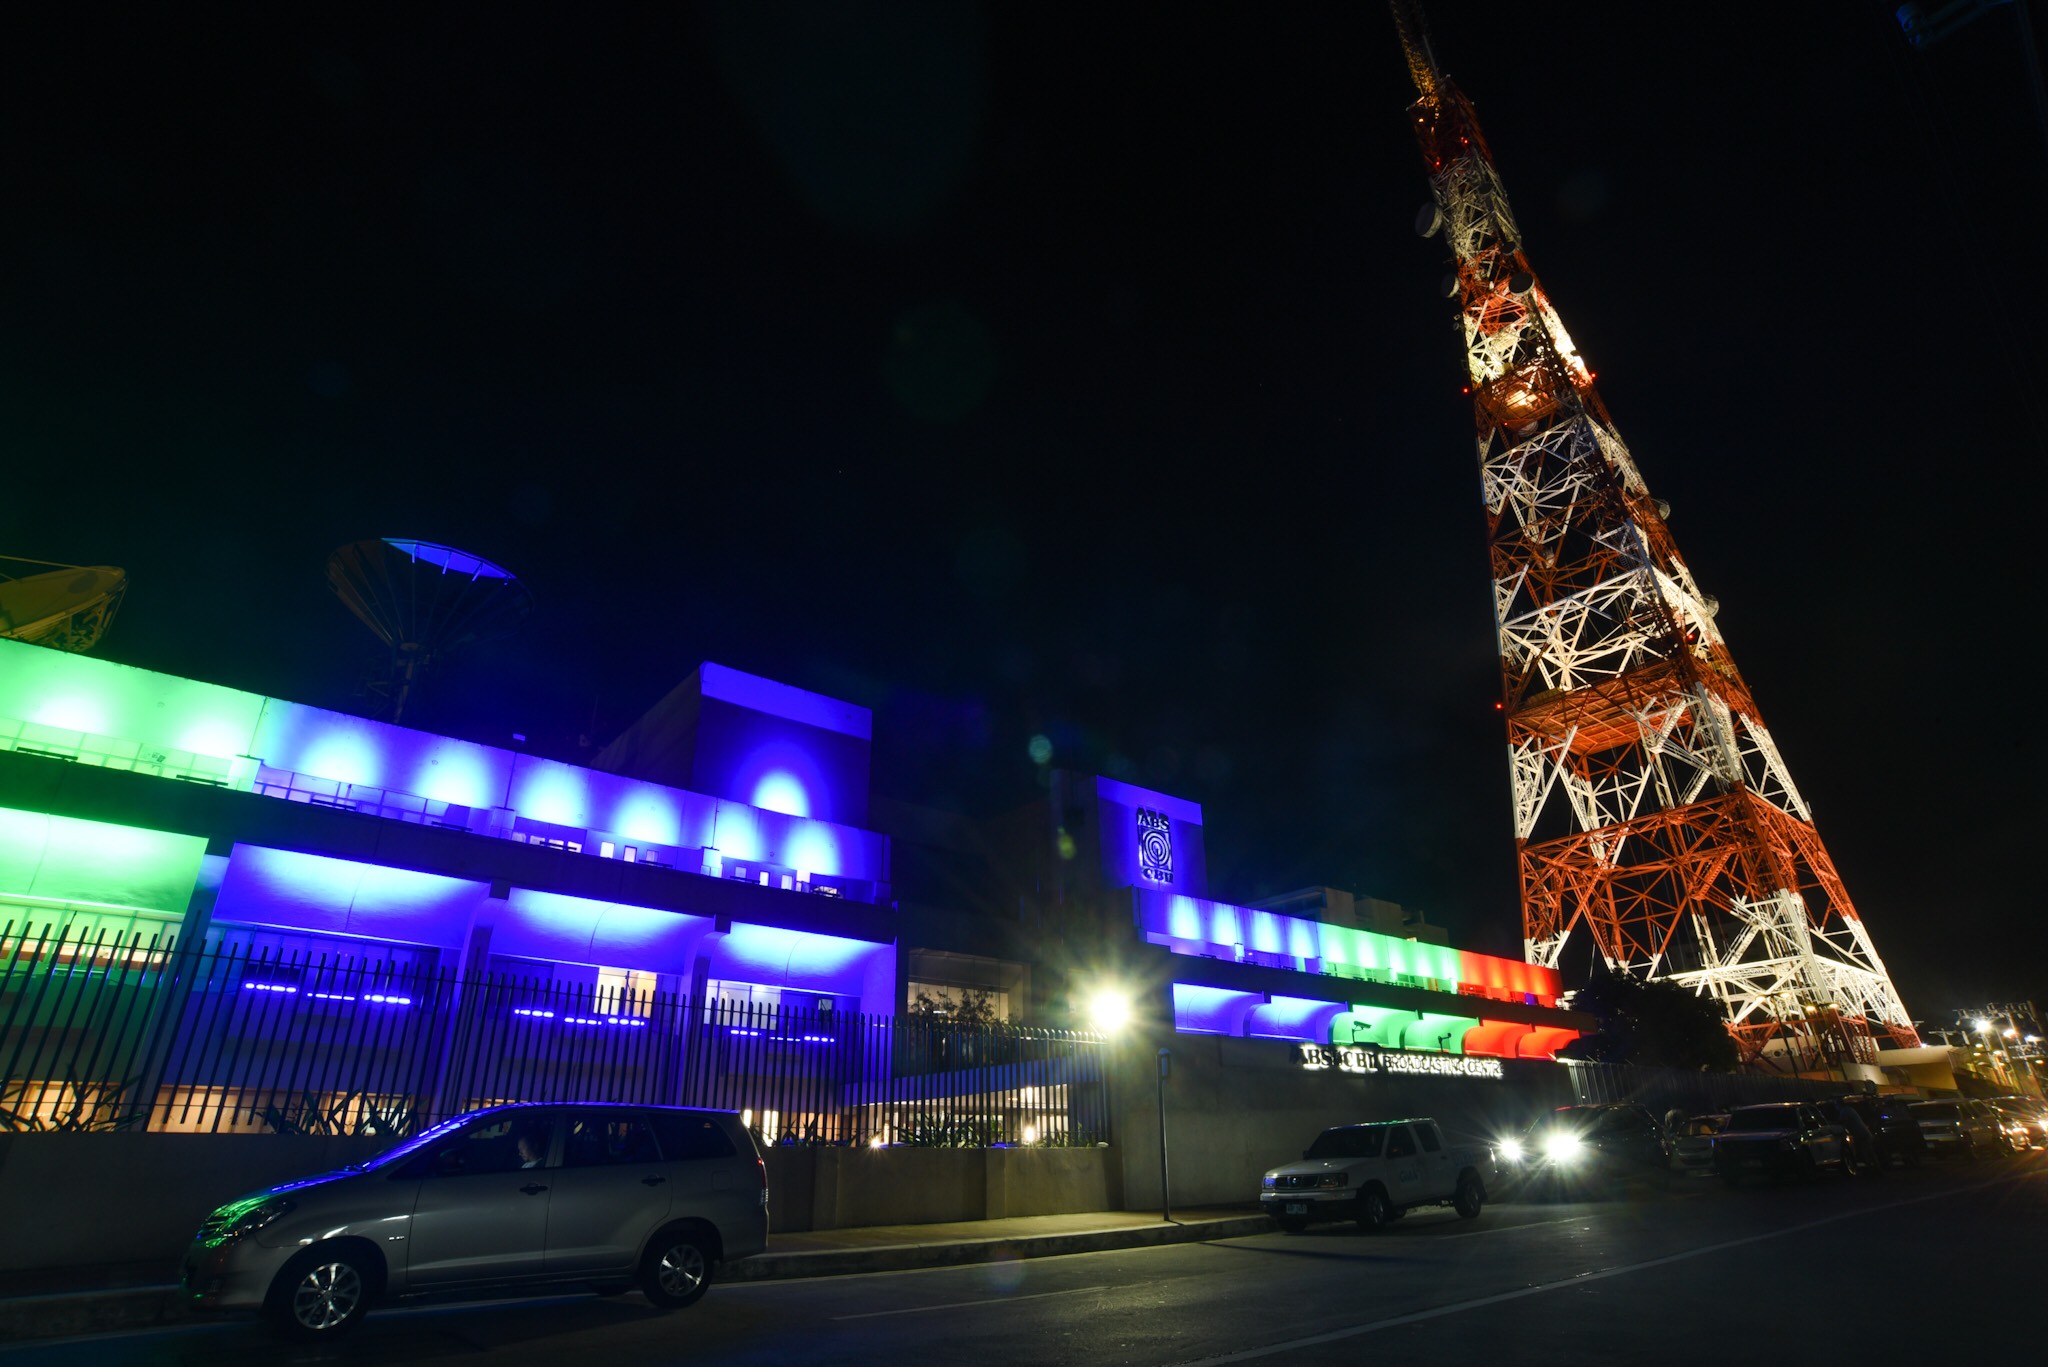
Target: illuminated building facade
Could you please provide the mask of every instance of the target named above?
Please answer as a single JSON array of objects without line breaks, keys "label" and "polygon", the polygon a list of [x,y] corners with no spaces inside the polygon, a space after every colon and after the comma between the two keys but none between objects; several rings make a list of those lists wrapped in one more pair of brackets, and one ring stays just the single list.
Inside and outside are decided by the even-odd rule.
[{"label": "illuminated building facade", "polygon": [[19,1124],[118,1124],[140,1097],[151,1128],[252,1131],[318,1123],[354,1130],[393,1115],[398,1128],[484,1101],[552,1091],[757,1107],[763,1131],[855,1143],[967,1124],[988,1137],[1107,1134],[1094,1038],[1065,1031],[1072,986],[1099,969],[1154,991],[1151,1017],[1183,1033],[1510,1058],[1546,1058],[1575,1033],[1552,971],[1371,928],[1326,890],[1319,911],[1238,906],[1209,896],[1199,805],[1111,780],[1058,774],[1052,804],[1024,822],[1052,877],[1005,858],[948,858],[1004,843],[974,823],[871,796],[871,718],[864,708],[708,663],[584,767],[31,645],[0,641],[0,1084]]},{"label": "illuminated building facade", "polygon": [[[1550,1058],[1586,1026],[1584,1018],[1558,1008],[1559,979],[1555,969],[1454,948],[1402,928],[1397,908],[1328,889],[1285,895],[1264,906],[1238,905],[1209,895],[1202,811],[1197,803],[1104,777],[1056,773],[1031,825],[1038,835],[1038,912],[1048,940],[1079,949],[1063,966],[1070,982],[1081,986],[1100,973],[1116,974],[1157,994],[1153,1007],[1181,1033],[1512,1058]],[[1360,901],[1396,915],[1375,919]]]}]

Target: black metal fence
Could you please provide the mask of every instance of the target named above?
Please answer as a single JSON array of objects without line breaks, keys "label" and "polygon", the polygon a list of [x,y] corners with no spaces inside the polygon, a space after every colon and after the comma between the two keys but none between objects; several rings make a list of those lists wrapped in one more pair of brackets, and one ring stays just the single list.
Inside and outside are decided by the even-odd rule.
[{"label": "black metal fence", "polygon": [[395,959],[285,952],[232,943],[194,944],[143,936],[70,937],[0,928],[0,1129],[116,1129],[218,1133],[410,1134],[452,1114],[503,1101],[617,1101],[705,1106],[741,1111],[765,1143],[1082,1146],[1110,1139],[1101,1042],[1091,1035],[1014,1025],[967,1026],[937,1018],[876,1016],[603,989],[498,973],[473,976]]},{"label": "black metal fence", "polygon": [[1575,1098],[1580,1103],[1636,1102],[1661,1115],[1675,1109],[1694,1115],[1715,1113],[1740,1105],[1837,1097],[1862,1089],[1859,1084],[1766,1074],[1749,1070],[1727,1073],[1711,1073],[1640,1066],[1573,1062],[1567,1067]]}]

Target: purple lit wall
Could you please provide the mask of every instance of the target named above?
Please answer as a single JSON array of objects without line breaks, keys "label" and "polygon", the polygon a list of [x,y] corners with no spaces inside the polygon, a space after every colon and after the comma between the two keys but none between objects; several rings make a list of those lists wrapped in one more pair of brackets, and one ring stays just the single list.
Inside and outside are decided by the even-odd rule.
[{"label": "purple lit wall", "polygon": [[[1102,777],[1093,779],[1096,797],[1097,835],[1105,888],[1136,887],[1199,896],[1207,889],[1201,808],[1196,803]],[[1161,844],[1171,853],[1163,863],[1156,857]],[[1170,867],[1170,877],[1159,876]]]},{"label": "purple lit wall", "polygon": [[1346,1004],[1322,1000],[1273,995],[1183,983],[1173,984],[1175,1031],[1182,1033],[1202,1033],[1329,1043],[1331,1023],[1350,1009]]},{"label": "purple lit wall", "polygon": [[858,826],[866,822],[872,717],[863,708],[708,662],[699,669],[700,694],[690,786],[696,790],[784,814]]},{"label": "purple lit wall", "polygon": [[704,944],[710,980],[758,984],[859,999],[864,1013],[894,1014],[895,946],[775,928],[738,924],[725,934],[711,936]]},{"label": "purple lit wall", "polygon": [[250,754],[272,767],[345,783],[365,785],[470,807],[489,808],[504,805],[514,759],[512,752],[313,707],[273,699],[266,702]]},{"label": "purple lit wall", "polygon": [[216,922],[456,948],[463,944],[473,917],[487,896],[488,884],[350,860],[237,844],[230,858],[213,914]]},{"label": "purple lit wall", "polygon": [[513,887],[506,901],[484,912],[492,921],[491,951],[495,954],[678,975],[688,978],[695,953],[714,925],[710,918]]}]

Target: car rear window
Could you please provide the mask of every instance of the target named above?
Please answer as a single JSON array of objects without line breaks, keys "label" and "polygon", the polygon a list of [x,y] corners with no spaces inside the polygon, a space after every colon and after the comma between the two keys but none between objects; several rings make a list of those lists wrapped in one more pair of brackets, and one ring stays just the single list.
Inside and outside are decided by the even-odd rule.
[{"label": "car rear window", "polygon": [[708,1116],[657,1112],[653,1118],[664,1157],[668,1159],[697,1160],[732,1157],[737,1151],[730,1138],[716,1120]]}]

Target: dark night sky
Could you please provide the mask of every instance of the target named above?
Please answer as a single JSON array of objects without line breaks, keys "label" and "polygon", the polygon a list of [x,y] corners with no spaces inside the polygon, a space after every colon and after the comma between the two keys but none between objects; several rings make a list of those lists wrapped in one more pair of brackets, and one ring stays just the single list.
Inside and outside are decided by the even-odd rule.
[{"label": "dark night sky", "polygon": [[[1421,907],[1465,945],[1513,953],[1519,937],[1498,689],[1471,427],[1437,242],[1409,227],[1427,187],[1403,112],[1411,90],[1382,6],[732,4],[63,11],[0,36],[0,553],[127,567],[132,588],[102,656],[345,709],[376,648],[324,587],[326,552],[361,536],[413,536],[473,549],[522,573],[541,607],[523,634],[449,665],[408,721],[577,759],[708,658],[873,707],[879,790],[907,799],[999,811],[1033,793],[1029,737],[1048,734],[1060,765],[1122,776],[1204,804],[1215,892],[1233,898],[1326,882]],[[1673,527],[1909,1005],[1928,1018],[1972,999],[2048,994],[2033,838],[2042,823],[2026,527],[2040,491],[2047,146],[2009,6],[1925,54],[1906,49],[1884,2],[1817,6],[1435,5],[1438,56],[1477,102],[1534,260]]]}]

